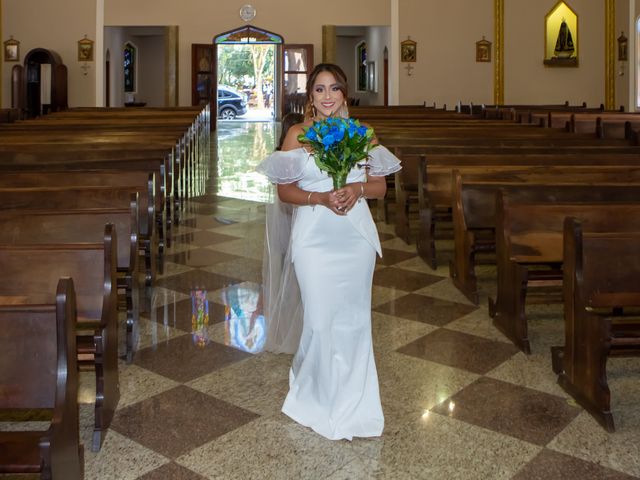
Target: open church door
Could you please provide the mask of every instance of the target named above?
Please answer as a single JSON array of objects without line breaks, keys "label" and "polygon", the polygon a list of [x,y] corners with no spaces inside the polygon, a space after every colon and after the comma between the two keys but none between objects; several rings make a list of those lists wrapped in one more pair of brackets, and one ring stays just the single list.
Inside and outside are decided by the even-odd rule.
[{"label": "open church door", "polygon": [[282,64],[282,81],[279,83],[282,87],[281,100],[282,98],[282,114],[293,112],[303,113],[306,100],[306,84],[308,76],[314,67],[313,56],[313,44],[284,44]]}]

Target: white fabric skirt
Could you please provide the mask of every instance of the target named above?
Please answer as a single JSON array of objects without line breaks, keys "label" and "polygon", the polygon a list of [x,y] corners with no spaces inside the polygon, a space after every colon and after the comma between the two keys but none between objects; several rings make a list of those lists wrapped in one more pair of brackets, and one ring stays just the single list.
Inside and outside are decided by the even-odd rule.
[{"label": "white fabric skirt", "polygon": [[[349,218],[336,215],[322,206],[314,207],[299,207],[292,233],[292,250],[295,272],[299,283],[304,309],[304,320],[301,340],[290,371],[290,389],[282,409],[286,415],[329,439],[348,439],[381,435],[384,425],[372,344],[371,321],[371,288],[375,262],[376,250],[353,225]],[[355,208],[369,208],[363,201]]]}]

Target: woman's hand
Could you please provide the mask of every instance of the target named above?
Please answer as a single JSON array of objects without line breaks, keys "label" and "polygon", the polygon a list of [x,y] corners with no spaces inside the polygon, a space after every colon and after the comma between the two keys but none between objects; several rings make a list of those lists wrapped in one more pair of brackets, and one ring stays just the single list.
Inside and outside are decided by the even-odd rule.
[{"label": "woman's hand", "polygon": [[336,191],[331,191],[329,192],[318,193],[319,197],[319,203],[329,209],[336,214],[342,216],[346,215],[346,210],[342,210],[342,202],[336,194]]},{"label": "woman's hand", "polygon": [[361,196],[362,192],[361,183],[356,183],[348,184],[341,188],[333,192],[338,200],[337,208],[342,212],[346,213],[353,208],[355,204]]}]

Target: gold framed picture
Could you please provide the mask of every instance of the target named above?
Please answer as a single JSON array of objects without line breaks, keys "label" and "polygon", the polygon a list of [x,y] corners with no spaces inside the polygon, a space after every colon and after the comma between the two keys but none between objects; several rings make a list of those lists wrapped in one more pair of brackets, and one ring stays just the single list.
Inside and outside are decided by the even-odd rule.
[{"label": "gold framed picture", "polygon": [[484,35],[482,39],[476,42],[476,62],[491,62],[491,46],[492,46],[491,42],[486,40]]},{"label": "gold framed picture", "polygon": [[407,39],[401,43],[401,62],[416,62],[417,56],[417,44],[414,40]]},{"label": "gold framed picture", "polygon": [[78,61],[94,61],[94,42],[86,37],[78,41]]},{"label": "gold framed picture", "polygon": [[4,42],[4,61],[9,62],[18,62],[20,58],[19,52],[19,48],[20,42],[16,40],[11,36],[10,39]]}]

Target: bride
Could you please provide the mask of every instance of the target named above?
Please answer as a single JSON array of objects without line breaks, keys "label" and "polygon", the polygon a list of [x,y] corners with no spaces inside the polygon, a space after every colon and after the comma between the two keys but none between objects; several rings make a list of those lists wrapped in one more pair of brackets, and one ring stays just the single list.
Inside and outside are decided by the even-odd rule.
[{"label": "bride", "polygon": [[[400,169],[399,160],[380,145],[371,150],[366,168],[355,167],[349,174],[346,187],[334,191],[332,179],[317,167],[310,150],[298,142],[298,135],[315,121],[334,116],[347,117],[347,81],[343,71],[334,64],[318,64],[308,78],[305,121],[289,128],[280,151],[268,156],[257,169],[276,184],[279,200],[294,207],[290,236],[281,234],[288,231],[286,217],[284,222],[268,220],[266,250],[271,268],[266,269],[265,310],[268,326],[267,350],[295,353],[289,376],[289,392],[281,409],[286,415],[329,439],[381,436],[384,424],[372,345],[371,322],[371,292],[376,253],[382,255],[377,231],[365,199],[382,199],[387,191],[384,176]],[[270,212],[282,213],[281,205],[276,202]]]}]

